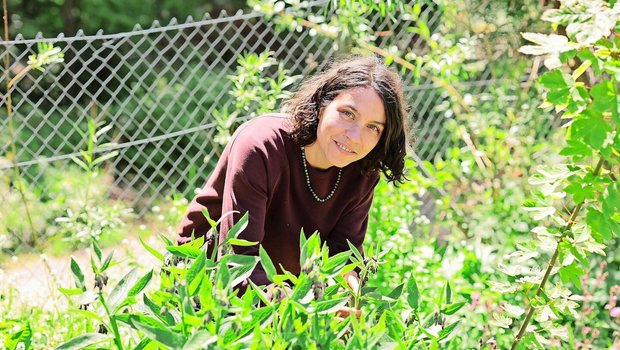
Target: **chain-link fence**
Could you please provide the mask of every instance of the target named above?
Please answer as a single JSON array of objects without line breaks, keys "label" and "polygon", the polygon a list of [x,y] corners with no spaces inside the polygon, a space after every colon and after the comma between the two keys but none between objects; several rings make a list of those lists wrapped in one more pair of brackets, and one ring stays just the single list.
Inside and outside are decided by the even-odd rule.
[{"label": "chain-link fence", "polygon": [[[260,13],[239,13],[230,16],[223,13],[217,18],[206,17],[198,21],[188,19],[184,24],[174,23],[161,27],[157,22],[149,29],[136,29],[126,33],[86,36],[79,33],[74,37],[40,38],[29,40],[19,37],[7,43],[12,73],[16,74],[24,67],[29,55],[35,54],[37,42],[50,42],[63,50],[65,63],[54,65],[45,72],[26,75],[12,90],[18,154],[13,155],[8,142],[6,110],[0,120],[0,156],[11,154],[29,184],[36,184],[43,195],[48,189],[43,180],[47,171],[56,168],[64,168],[87,142],[78,130],[85,130],[88,118],[104,121],[113,127],[101,141],[112,142],[113,146],[98,150],[102,152],[117,150],[119,154],[106,163],[106,172],[109,176],[108,192],[112,197],[130,201],[141,213],[164,194],[179,193],[190,195],[194,188],[202,186],[217,159],[217,145],[213,142],[215,130],[214,113],[235,105],[229,92],[233,87],[229,77],[236,69],[238,56],[245,52],[274,51],[274,56],[292,74],[305,75],[315,71],[337,53],[333,40],[313,33],[309,30],[277,31],[274,23]],[[444,115],[433,108],[448,98],[431,80],[423,77],[416,85],[408,75],[405,90],[408,102],[418,116],[414,121],[417,137],[416,151],[419,158],[430,159],[449,145],[451,140],[444,126]],[[404,51],[421,45],[422,40],[411,31],[393,31],[390,39]],[[479,93],[493,83],[484,73],[476,82],[463,83],[463,87]],[[378,15],[370,20],[376,32],[389,31],[388,24]],[[424,9],[429,28],[441,17],[432,6]],[[11,160],[0,158],[0,172],[7,176],[15,165]],[[403,28],[416,24],[402,18],[399,25]]]}]

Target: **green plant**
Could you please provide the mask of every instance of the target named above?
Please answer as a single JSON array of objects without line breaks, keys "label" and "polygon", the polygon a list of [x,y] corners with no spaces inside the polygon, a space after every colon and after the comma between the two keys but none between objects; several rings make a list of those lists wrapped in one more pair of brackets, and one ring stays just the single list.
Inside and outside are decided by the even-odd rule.
[{"label": "green plant", "polygon": [[92,185],[91,181],[97,177],[102,163],[118,155],[118,151],[108,151],[99,156],[96,154],[114,145],[108,143],[100,144],[99,139],[113,127],[110,125],[106,126],[101,123],[97,124],[94,119],[89,119],[87,133],[77,130],[85,140],[86,149],[80,151],[82,159],[73,156],[72,160],[86,172],[86,183],[83,189],[83,195],[78,208],[67,208],[64,215],[56,218],[55,222],[60,226],[60,232],[66,242],[70,242],[73,248],[85,245],[92,240],[98,241],[103,234],[109,234],[122,228],[125,224],[123,219],[131,217],[132,209],[127,207],[120,201],[110,204],[103,202],[99,196],[92,196],[91,189]]},{"label": "green plant", "polygon": [[284,68],[283,63],[279,63],[272,57],[272,52],[266,51],[259,54],[253,53],[245,53],[237,59],[238,66],[234,74],[228,76],[233,85],[233,89],[229,92],[232,97],[234,112],[228,112],[229,105],[225,105],[222,109],[214,112],[217,134],[214,140],[221,145],[226,145],[235,129],[239,126],[240,122],[261,114],[277,112],[281,103],[291,94],[287,89],[298,80],[300,76],[290,76],[288,70]]},{"label": "green plant", "polygon": [[[450,342],[450,336],[459,322],[446,322],[466,303],[454,301],[449,283],[444,286],[441,296],[435,300],[435,311],[429,314],[419,307],[421,298],[414,277],[384,295],[376,293],[375,288],[364,285],[381,267],[383,252],[369,250],[366,259],[356,249],[331,256],[318,234],[300,236],[300,275],[294,275],[286,271],[279,272],[261,246],[259,256],[225,254],[218,260],[215,254],[218,250],[230,251],[230,245],[250,245],[257,244],[237,238],[249,219],[246,214],[220,243],[216,231],[178,247],[162,235],[169,257],[143,242],[144,247],[163,264],[158,289],[146,288],[153,275],[152,271],[140,277],[134,269],[108,292],[106,270],[113,264],[111,255],[104,259],[97,245],[93,240],[94,257],[90,261],[95,283],[94,291],[85,286],[86,277],[79,265],[72,260],[75,288],[61,290],[76,299],[83,310],[78,312],[101,324],[98,332],[75,337],[60,347],[83,346],[113,342],[116,348],[159,346],[170,348],[238,348],[257,347],[296,348],[300,347],[317,349],[327,344],[339,349],[372,348],[389,344],[405,348],[417,345],[433,348]],[[248,278],[259,262],[274,286],[260,287],[250,282],[242,294],[238,285]],[[362,278],[362,289],[352,291],[342,275],[359,268]],[[362,309],[358,319],[353,312],[344,318],[334,318],[333,314],[347,304]],[[208,255],[204,240],[213,240],[213,254]],[[142,302],[138,301],[139,293],[143,291]],[[218,223],[209,219],[214,229]],[[106,316],[100,318],[100,308]],[[123,337],[126,331],[132,335]]]},{"label": "green plant", "polygon": [[[63,62],[63,54],[60,49],[53,46],[53,44],[40,42],[37,46],[38,50],[38,54],[30,55],[26,67],[13,77],[10,76],[10,69],[9,54],[4,55],[4,61],[6,88],[5,102],[8,120],[7,124],[10,142],[10,153],[6,158],[12,162],[13,173],[11,180],[13,186],[17,189],[24,207],[26,218],[29,224],[30,230],[29,234],[19,238],[24,242],[34,247],[37,243],[37,234],[26,196],[27,186],[21,177],[18,165],[16,141],[16,136],[13,117],[12,92],[15,85],[21,79],[30,71],[34,69],[44,71],[43,67],[50,64]],[[5,41],[8,41],[8,22],[6,6],[6,2],[3,2],[5,30]]]},{"label": "green plant", "polygon": [[[620,231],[620,187],[617,180],[620,161],[620,140],[617,131],[620,122],[617,84],[620,79],[620,38],[615,31],[620,21],[620,3],[597,1],[563,2],[560,8],[546,11],[542,18],[556,25],[566,26],[566,35],[523,33],[524,38],[537,44],[522,47],[521,51],[526,54],[545,55],[545,65],[551,70],[540,77],[539,81],[547,90],[542,108],[555,109],[567,122],[564,146],[560,153],[563,164],[541,166],[529,180],[537,189],[524,206],[540,224],[532,230],[536,235],[534,240],[519,247],[511,256],[522,264],[503,270],[514,278],[509,289],[520,293],[522,300],[528,302],[527,311],[521,308],[516,312],[506,309],[504,314],[495,316],[499,326],[508,328],[515,317],[521,324],[512,344],[512,348],[536,347],[541,348],[550,344],[548,338],[561,339],[574,347],[574,337],[569,329],[561,326],[575,315],[581,297],[574,291],[582,289],[580,277],[584,274],[583,266],[587,267],[591,253],[604,254],[605,243],[614,243]],[[546,266],[541,268],[532,258],[542,255],[550,257]],[[577,58],[582,63],[575,69],[568,62]],[[587,13],[599,13],[602,19],[595,19]],[[563,285],[569,283],[576,289],[570,290]],[[559,205],[566,209],[558,210]]]}]

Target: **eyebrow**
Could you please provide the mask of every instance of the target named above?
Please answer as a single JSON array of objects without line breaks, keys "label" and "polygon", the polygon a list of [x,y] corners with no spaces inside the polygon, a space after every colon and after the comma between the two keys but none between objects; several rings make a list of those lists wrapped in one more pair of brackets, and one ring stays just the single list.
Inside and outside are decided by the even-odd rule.
[{"label": "eyebrow", "polygon": [[[355,107],[355,106],[351,104],[346,103],[342,105],[351,109],[356,113],[359,115],[360,113]],[[371,121],[371,123],[379,125],[385,127],[385,123],[384,122],[376,121]]]}]

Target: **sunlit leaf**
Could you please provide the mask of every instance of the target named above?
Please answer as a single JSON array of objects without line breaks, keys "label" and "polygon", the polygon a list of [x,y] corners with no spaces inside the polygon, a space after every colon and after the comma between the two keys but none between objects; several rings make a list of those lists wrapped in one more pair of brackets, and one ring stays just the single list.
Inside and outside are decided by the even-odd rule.
[{"label": "sunlit leaf", "polygon": [[77,336],[57,347],[56,350],[74,350],[83,349],[102,342],[112,339],[113,337],[112,335],[97,333],[90,333]]}]

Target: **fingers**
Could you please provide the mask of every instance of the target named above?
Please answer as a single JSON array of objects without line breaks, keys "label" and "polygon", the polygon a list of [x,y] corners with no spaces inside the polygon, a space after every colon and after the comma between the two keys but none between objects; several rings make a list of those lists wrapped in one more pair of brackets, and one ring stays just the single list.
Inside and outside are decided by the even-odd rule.
[{"label": "fingers", "polygon": [[342,307],[342,308],[336,311],[337,318],[338,317],[340,317],[345,318],[352,314],[358,319],[360,318],[361,314],[361,310],[349,307]]},{"label": "fingers", "polygon": [[357,273],[353,272],[344,275],[345,280],[350,288],[354,291],[353,292],[357,293],[359,289],[359,278],[357,277]]}]

